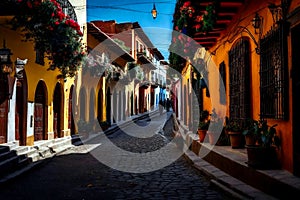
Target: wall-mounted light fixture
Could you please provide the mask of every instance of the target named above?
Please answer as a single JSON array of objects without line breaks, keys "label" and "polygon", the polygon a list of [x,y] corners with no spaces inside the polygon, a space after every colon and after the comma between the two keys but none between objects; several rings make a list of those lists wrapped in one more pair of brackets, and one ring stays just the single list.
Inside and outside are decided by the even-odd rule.
[{"label": "wall-mounted light fixture", "polygon": [[261,32],[261,28],[262,20],[261,16],[257,13],[256,13],[254,18],[252,20],[252,24],[255,30],[255,34],[260,34]]},{"label": "wall-mounted light fixture", "polygon": [[0,49],[0,65],[1,69],[4,74],[8,74],[12,72],[13,70],[12,62],[10,58],[10,57],[12,54],[10,49],[6,48],[5,41],[4,39],[3,41],[3,47],[4,48]]},{"label": "wall-mounted light fixture", "polygon": [[262,18],[257,12],[252,20],[252,26],[254,27],[255,33],[256,34],[258,34],[258,42],[255,38],[254,35],[250,32],[248,28],[243,26],[239,26],[237,27],[242,29],[242,32],[247,32],[249,36],[250,36],[254,43],[255,43],[256,47],[255,49],[257,54],[260,54],[259,39],[261,38],[263,18]]},{"label": "wall-mounted light fixture", "polygon": [[151,12],[153,19],[156,19],[157,15],[157,11],[154,3],[153,5],[153,10],[152,8]]},{"label": "wall-mounted light fixture", "polygon": [[275,24],[281,19],[282,19],[282,10],[281,5],[275,5],[274,3],[270,3],[268,7],[270,12],[271,12],[273,20],[274,25]]},{"label": "wall-mounted light fixture", "polygon": [[27,63],[28,59],[24,59],[24,60],[17,58],[17,60],[15,62],[16,71],[16,75],[15,76],[19,79],[23,79],[24,68]]}]

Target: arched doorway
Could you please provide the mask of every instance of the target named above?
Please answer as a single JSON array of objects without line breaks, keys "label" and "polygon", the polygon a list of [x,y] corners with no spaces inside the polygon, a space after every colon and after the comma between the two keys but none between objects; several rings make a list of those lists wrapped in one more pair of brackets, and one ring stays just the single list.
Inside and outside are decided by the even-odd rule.
[{"label": "arched doorway", "polygon": [[118,105],[116,109],[118,112],[118,116],[117,119],[118,117],[117,121],[120,121],[121,119],[121,118],[123,111],[124,107],[123,106],[123,100],[121,91],[119,91],[118,94],[118,104],[116,105]]},{"label": "arched doorway", "polygon": [[136,94],[135,97],[135,106],[134,104],[135,108],[134,111],[135,109],[135,114],[138,114],[138,99]]},{"label": "arched doorway", "polygon": [[26,140],[27,136],[26,131],[27,133],[27,99],[28,91],[27,80],[25,72],[25,70],[23,70],[22,75],[24,76],[17,78],[16,83],[16,101],[15,120],[15,140],[19,140],[19,145],[26,145]]},{"label": "arched doorway", "polygon": [[0,86],[1,84],[0,91],[0,125],[1,123],[0,130],[0,143],[6,143],[7,141],[7,132],[8,114],[8,97],[9,91],[8,80],[7,75],[6,75],[1,72],[0,73]]},{"label": "arched doorway", "polygon": [[68,116],[68,127],[70,130],[71,135],[74,135],[75,133],[75,126],[73,112],[73,97],[74,85],[72,85],[70,89],[69,98]]},{"label": "arched doorway", "polygon": [[113,91],[113,105],[112,107],[113,119],[112,119],[114,124],[115,123],[117,122],[117,115],[118,117],[117,113],[118,115],[117,108],[118,104],[117,106],[118,101],[117,98],[117,93],[115,89]]},{"label": "arched doorway", "polygon": [[63,96],[62,87],[60,83],[57,83],[55,87],[53,99],[53,116],[54,116],[53,120],[53,124],[54,136],[55,138],[64,136],[63,135],[62,133],[63,123]]},{"label": "arched doorway", "polygon": [[131,111],[131,116],[134,115],[134,103],[133,92],[131,92],[130,100],[131,102],[131,107],[130,105]]},{"label": "arched doorway", "polygon": [[99,122],[102,122],[103,120],[103,92],[102,87],[98,92],[97,101],[98,105],[97,103],[97,118]]},{"label": "arched doorway", "polygon": [[89,122],[92,122],[95,118],[95,93],[93,87],[90,92],[90,96],[88,97],[90,97],[89,106]]},{"label": "arched doorway", "polygon": [[106,118],[108,123],[111,124],[111,94],[110,87],[107,88],[106,99]]},{"label": "arched doorway", "polygon": [[80,119],[86,121],[86,114],[85,116],[86,112],[86,93],[84,88],[81,88],[80,93],[80,105],[79,103],[80,107],[79,109],[80,113]]},{"label": "arched doorway", "polygon": [[34,115],[34,140],[36,141],[46,139],[46,132],[45,128],[47,124],[47,111],[46,106],[47,96],[47,92],[45,83],[43,81],[39,81],[35,93]]}]

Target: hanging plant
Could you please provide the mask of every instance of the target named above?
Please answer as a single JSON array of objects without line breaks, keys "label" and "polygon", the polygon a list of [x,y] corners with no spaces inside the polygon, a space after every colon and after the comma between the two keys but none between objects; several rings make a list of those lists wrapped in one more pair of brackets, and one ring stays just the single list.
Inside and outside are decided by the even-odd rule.
[{"label": "hanging plant", "polygon": [[216,22],[217,16],[217,15],[216,11],[219,5],[219,3],[217,0],[213,0],[211,4],[207,5],[205,11],[203,12],[197,11],[192,5],[191,1],[188,1],[183,4],[179,9],[180,14],[178,19],[176,20],[175,21],[175,30],[190,36],[195,32],[201,32],[205,33],[212,30]]},{"label": "hanging plant", "polygon": [[213,3],[208,5],[206,8],[206,10],[201,14],[203,15],[198,15],[195,20],[196,24],[194,27],[196,31],[197,32],[208,33],[206,32],[212,31],[216,22],[217,18],[216,10],[219,4],[219,2],[217,1],[213,1]]},{"label": "hanging plant", "polygon": [[74,77],[81,64],[86,55],[84,47],[82,45],[82,33],[79,24],[72,19],[67,15],[64,14],[60,5],[56,0],[17,0],[17,6],[18,12],[11,21],[15,29],[20,28],[24,35],[25,41],[33,41],[35,50],[45,53],[45,55],[49,60],[49,70],[59,69],[63,77]]}]

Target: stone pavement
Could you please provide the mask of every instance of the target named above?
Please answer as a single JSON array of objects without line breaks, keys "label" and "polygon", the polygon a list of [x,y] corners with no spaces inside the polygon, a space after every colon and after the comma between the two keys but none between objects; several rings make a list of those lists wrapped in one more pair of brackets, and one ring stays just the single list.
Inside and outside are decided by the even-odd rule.
[{"label": "stone pavement", "polygon": [[[151,152],[165,146],[173,136],[173,121],[163,116],[156,116],[158,117],[136,121],[135,124],[142,128],[145,132],[141,134],[145,137],[139,138],[129,136],[127,133],[133,134],[137,127],[131,125],[105,136],[104,134],[94,137],[90,141],[86,140],[81,146],[74,146],[56,155],[50,162],[15,179],[0,187],[1,198],[6,199],[103,199],[233,199],[233,197],[215,187],[195,168],[182,156],[166,167],[146,173],[131,173],[119,171],[105,165],[92,155],[105,146],[103,138],[108,137],[116,145],[122,148],[136,152],[143,153]],[[105,154],[112,160],[116,159],[112,154]],[[161,126],[167,119],[168,121],[168,126]],[[146,132],[153,135],[149,138],[146,138]],[[151,134],[153,130],[156,134]],[[152,122],[151,126],[147,126]]]},{"label": "stone pavement", "polygon": [[[86,186],[90,192],[96,195],[107,195],[111,197],[122,199],[139,199],[139,197],[155,199],[160,199],[170,197],[176,199],[179,197],[186,199],[225,199],[229,197],[229,199],[275,199],[275,197],[269,195],[221,170],[212,164],[200,158],[190,150],[186,150],[183,157],[176,158],[178,155],[178,144],[182,148],[180,141],[175,141],[168,146],[175,155],[170,154],[171,158],[166,158],[157,154],[151,154],[151,152],[157,152],[160,148],[168,145],[175,135],[182,133],[185,137],[189,134],[183,126],[177,124],[177,120],[173,120],[174,124],[165,127],[161,126],[171,117],[171,112],[160,117],[156,111],[143,116],[139,116],[132,120],[123,123],[118,126],[114,125],[111,129],[106,131],[105,134],[91,134],[85,140],[76,142],[79,146],[72,145],[63,151],[58,152],[50,159],[45,159],[37,163],[44,163],[51,160],[51,162],[47,162],[47,166],[51,167],[53,161],[57,159],[64,164],[61,172],[66,171],[70,164],[78,160],[85,162],[82,156],[88,154],[93,158],[92,165],[97,166],[92,173],[101,173],[104,169],[105,173],[100,181],[95,176],[92,184]],[[115,155],[115,149],[111,149],[105,144],[107,140],[112,141],[115,146],[130,152],[146,155],[146,160],[151,160],[151,162],[138,161],[123,152],[119,152]],[[14,179],[18,180],[18,176],[28,171],[25,182],[36,181],[30,174],[35,172],[29,169],[16,173],[10,182],[14,182]],[[226,148],[216,147],[212,152],[221,151],[220,155],[225,156],[233,156],[232,152],[228,153],[223,153]],[[84,176],[81,174],[77,174],[78,168],[83,167],[78,163],[74,164],[74,168],[68,170],[75,170],[77,175],[67,172],[68,176]],[[298,178],[293,177],[288,184],[298,187]],[[72,192],[69,196],[77,197],[85,187]],[[263,172],[272,180],[276,175],[268,174],[268,172]],[[285,173],[280,173],[283,180],[289,176]],[[146,139],[148,133],[152,134],[151,140]],[[121,168],[128,171],[123,173],[117,170]],[[176,161],[167,166],[168,161]],[[102,182],[102,180],[111,180],[111,182]],[[216,186],[221,192],[210,186]],[[89,165],[90,160],[86,160],[86,164]],[[165,163],[165,166],[161,167],[160,163]],[[153,171],[155,167],[162,168]],[[149,173],[143,173],[143,170],[149,171]],[[32,169],[39,169],[33,165]],[[117,187],[121,191],[116,193]],[[167,150],[159,153],[168,153]],[[98,166],[103,161],[104,165]],[[92,199],[87,193],[83,193]],[[102,188],[107,186],[103,192]],[[106,164],[111,167],[104,167]],[[39,176],[44,176],[42,172]],[[42,178],[47,180],[47,176]],[[7,181],[2,182],[6,185]],[[98,155],[102,160],[100,162]],[[132,159],[123,159],[128,157]],[[69,177],[64,179],[68,181]]]}]

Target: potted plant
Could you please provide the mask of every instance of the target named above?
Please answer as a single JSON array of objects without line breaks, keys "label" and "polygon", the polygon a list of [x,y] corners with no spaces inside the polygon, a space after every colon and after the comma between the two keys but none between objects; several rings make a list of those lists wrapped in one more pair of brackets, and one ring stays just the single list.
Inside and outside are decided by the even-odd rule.
[{"label": "potted plant", "polygon": [[207,131],[209,142],[212,145],[217,144],[218,141],[221,134],[223,130],[224,124],[223,120],[219,117],[215,110],[216,109],[213,109],[211,114],[209,115],[211,116],[210,121],[210,125],[208,131]]},{"label": "potted plant", "polygon": [[275,169],[280,167],[280,164],[277,157],[276,148],[280,148],[280,140],[276,133],[276,128],[277,124],[270,126],[265,119],[260,119],[253,124],[253,127],[254,133],[257,139],[257,144],[255,145],[250,146],[246,146],[247,150],[248,162],[247,162],[249,166],[259,169]]},{"label": "potted plant", "polygon": [[231,120],[227,120],[227,122],[225,128],[226,131],[229,136],[232,149],[233,148],[243,148],[244,146],[243,136],[242,133],[243,129],[241,120],[237,119],[229,119]]},{"label": "potted plant", "polygon": [[245,145],[247,146],[251,146],[255,145],[257,140],[256,135],[254,131],[255,130],[254,126],[257,121],[250,118],[248,119],[244,122],[244,129],[242,133],[244,135],[245,139]]},{"label": "potted plant", "polygon": [[198,129],[197,133],[198,131],[199,141],[202,142],[203,142],[207,132],[210,122],[209,118],[210,114],[209,114],[208,110],[202,110],[200,113],[200,118],[198,126]]}]

